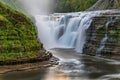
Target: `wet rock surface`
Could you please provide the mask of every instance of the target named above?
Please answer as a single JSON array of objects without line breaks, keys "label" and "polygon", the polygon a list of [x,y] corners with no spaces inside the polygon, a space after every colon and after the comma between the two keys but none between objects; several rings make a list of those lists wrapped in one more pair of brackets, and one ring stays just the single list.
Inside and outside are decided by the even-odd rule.
[{"label": "wet rock surface", "polygon": [[[86,43],[83,50],[83,53],[95,56],[97,55],[98,56],[104,57],[111,58],[115,59],[120,60],[120,35],[120,13],[116,13],[118,14],[105,14],[101,16],[97,17],[94,18],[92,23],[88,30],[85,32],[87,32],[87,36]],[[97,52],[100,47],[101,49],[98,54],[98,52]],[[105,36],[107,36],[106,39],[107,40],[105,40]],[[104,38],[105,41],[103,42],[102,42]],[[108,21],[111,19],[111,22]],[[101,47],[102,45],[103,47],[103,48]]]},{"label": "wet rock surface", "polygon": [[36,59],[32,61],[33,60],[28,61],[27,59],[26,63],[24,59],[24,61],[20,61],[24,63],[20,63],[19,61],[14,61],[15,64],[11,63],[13,62],[11,60],[10,63],[9,63],[5,65],[5,64],[1,66],[0,67],[0,74],[3,74],[15,71],[27,71],[41,69],[53,66],[54,65],[58,65],[59,63],[59,59],[53,56],[52,55],[50,52],[47,52],[44,57],[43,59],[39,58],[41,59],[37,58]]}]

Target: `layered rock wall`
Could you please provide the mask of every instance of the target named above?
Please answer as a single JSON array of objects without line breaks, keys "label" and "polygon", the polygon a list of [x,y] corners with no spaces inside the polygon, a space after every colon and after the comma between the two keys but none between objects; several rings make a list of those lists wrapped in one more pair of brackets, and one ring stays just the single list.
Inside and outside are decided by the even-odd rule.
[{"label": "layered rock wall", "polygon": [[106,14],[108,15],[104,15],[97,17],[94,18],[91,26],[87,31],[87,36],[86,43],[84,47],[84,51],[83,53],[91,55],[95,55],[99,56],[112,58],[116,59],[120,59],[119,56],[120,58],[120,14],[111,14],[113,15]]}]

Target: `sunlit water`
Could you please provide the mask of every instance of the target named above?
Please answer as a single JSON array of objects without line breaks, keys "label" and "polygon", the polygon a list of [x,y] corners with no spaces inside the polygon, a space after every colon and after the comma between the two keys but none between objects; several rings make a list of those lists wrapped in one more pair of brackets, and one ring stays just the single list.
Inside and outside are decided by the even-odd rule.
[{"label": "sunlit water", "polygon": [[96,57],[92,57],[78,54],[71,49],[53,49],[55,50],[51,50],[55,56],[60,58],[60,64],[46,69],[29,71],[16,72],[8,73],[4,75],[1,75],[0,80],[120,80],[120,62],[118,61]]}]

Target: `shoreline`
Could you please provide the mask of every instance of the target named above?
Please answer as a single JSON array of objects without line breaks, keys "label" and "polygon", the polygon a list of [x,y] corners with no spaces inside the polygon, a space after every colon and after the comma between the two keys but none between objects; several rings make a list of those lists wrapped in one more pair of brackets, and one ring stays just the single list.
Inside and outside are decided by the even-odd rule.
[{"label": "shoreline", "polygon": [[59,64],[58,60],[59,62],[59,59],[53,56],[49,59],[50,60],[40,62],[28,63],[23,64],[11,65],[0,66],[0,75],[2,75],[10,72],[19,71],[27,71],[34,70],[41,69],[49,67],[52,67],[54,65],[58,65]]},{"label": "shoreline", "polygon": [[[43,62],[41,61],[47,61],[48,60],[53,56],[52,53],[48,52],[50,51],[42,50],[37,51],[39,52],[33,53],[37,56],[33,57],[22,57],[17,59],[9,60],[0,60],[0,66],[8,65],[12,65],[23,64],[28,63],[41,62],[39,61]],[[41,56],[41,54],[42,54],[42,55]]]}]

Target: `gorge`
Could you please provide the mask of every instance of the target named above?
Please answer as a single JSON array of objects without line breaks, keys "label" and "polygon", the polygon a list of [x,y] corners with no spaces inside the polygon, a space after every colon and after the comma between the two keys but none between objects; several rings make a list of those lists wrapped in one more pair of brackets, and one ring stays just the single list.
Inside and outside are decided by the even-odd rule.
[{"label": "gorge", "polygon": [[[102,37],[100,37],[104,35],[100,33],[101,36],[100,36],[99,40],[95,41],[92,39],[91,41],[90,39],[94,37],[97,37],[93,35],[98,35],[99,31],[99,30],[97,26],[101,26],[101,28],[105,28],[105,25],[107,25],[107,22],[109,17],[115,17],[119,19],[119,10],[116,9],[119,9],[119,0],[110,0],[103,1],[105,0],[100,0],[96,1],[95,6],[94,4],[91,8],[87,9],[87,12],[82,12],[64,13],[58,13],[50,14],[51,9],[53,8],[53,4],[55,4],[60,1],[53,1],[55,0],[50,1],[46,0],[43,2],[37,0],[33,1],[27,0],[24,2],[20,0],[16,1],[8,0],[3,0],[13,8],[17,10],[22,12],[31,17],[37,27],[36,27],[38,34],[38,39],[43,43],[45,48],[47,49],[54,48],[74,48],[75,51],[82,53],[82,52],[85,54],[96,55],[97,51],[97,49],[100,53],[103,47],[103,45],[101,48],[99,42],[102,45],[101,41],[103,38],[104,46],[107,44],[112,45],[117,45],[115,44],[119,43],[119,23],[116,29],[118,30],[110,30],[106,32],[114,31],[113,32],[115,33],[111,35],[118,35],[118,38],[116,37],[117,42],[111,44],[109,40],[109,42],[104,41],[107,37],[106,38]],[[115,56],[119,55],[118,50],[117,52],[115,51],[119,49],[119,47],[113,48],[113,46],[111,50],[110,47],[106,52],[104,49],[103,54],[104,52],[107,57],[110,54],[117,55]],[[113,21],[109,24],[113,24],[115,26],[117,25],[115,24],[120,22],[119,21],[118,19],[117,22],[113,23],[115,21]],[[112,10],[104,11],[102,10],[105,9],[114,9]],[[96,28],[94,31],[90,31],[91,28]],[[107,3],[107,5],[102,7],[103,3],[104,4]],[[104,22],[101,25],[102,20],[102,18]],[[84,51],[84,49],[89,51],[88,52]],[[14,5],[11,4],[15,1]],[[97,23],[98,21],[98,24],[93,25],[95,24],[93,23]],[[102,31],[103,34],[106,31]],[[98,45],[96,45],[92,43],[96,43]],[[100,10],[98,11],[93,11],[95,10]],[[99,20],[100,20],[100,24],[99,25]],[[109,51],[112,50],[113,50],[113,52]],[[103,12],[103,16],[101,15]],[[108,24],[108,28],[109,30],[109,26]],[[89,35],[91,35],[91,38],[90,37]],[[81,0],[80,0],[81,2],[83,1]],[[101,6],[100,8],[98,7]],[[44,18],[46,19],[41,19]],[[85,25],[85,29],[84,27]],[[96,31],[97,29],[98,31]],[[99,51],[98,49],[99,47]],[[39,6],[40,5],[42,6]],[[114,10],[115,9],[117,10]],[[99,16],[101,17],[98,17]],[[108,17],[105,17],[106,16]],[[106,18],[103,18],[104,17]],[[92,27],[93,26],[95,27]],[[84,36],[85,35],[87,36]],[[105,50],[105,47],[104,48]]]},{"label": "gorge", "polygon": [[[29,32],[24,31],[25,28],[27,30],[29,28],[31,29],[31,27],[24,27],[23,25],[22,30],[27,34],[20,36],[22,35],[19,35],[20,39],[20,42],[25,42],[23,41],[27,39],[27,44],[22,43],[22,45],[25,45],[25,50],[27,53],[29,49],[29,51],[33,52],[34,48],[30,46],[32,43],[36,43],[32,46],[38,46],[38,47],[34,49],[40,50],[38,49],[43,50],[43,46],[47,51],[50,51],[55,57],[59,58],[59,63],[58,65],[54,65],[46,68],[43,64],[45,64],[46,63],[40,64],[44,67],[38,69],[36,65],[40,65],[38,64],[33,64],[36,68],[35,70],[19,71],[19,69],[17,69],[18,71],[11,72],[1,75],[0,76],[0,80],[120,80],[120,46],[119,48],[120,42],[120,11],[116,7],[116,9],[109,7],[109,0],[97,0],[95,1],[100,1],[95,4],[101,3],[102,4],[97,5],[95,9],[94,6],[86,11],[75,12],[61,13],[53,13],[51,12],[51,8],[53,8],[54,0],[24,0],[26,1],[18,0],[3,0],[4,2],[14,9],[18,11],[22,12],[29,17],[30,17],[36,27],[34,27],[34,31],[36,28],[36,33],[34,32],[34,34],[35,38],[34,41],[39,40],[39,44],[38,42],[33,42],[29,41],[28,36]],[[45,53],[40,54],[40,56],[45,60],[45,56],[44,58]],[[31,53],[29,57],[34,57],[35,53]],[[120,0],[110,0],[111,1],[115,1],[115,3]],[[102,6],[106,3],[108,3],[108,6]],[[101,5],[102,7],[103,8],[99,8],[99,5]],[[17,28],[21,30],[20,26]],[[69,2],[71,1],[72,2],[74,0],[69,0]],[[109,9],[107,10],[103,10],[104,7],[104,9]],[[14,29],[17,25],[13,27]],[[54,62],[55,61],[51,61],[51,63]],[[77,0],[80,1],[84,1],[82,0]],[[48,57],[46,60],[49,60]],[[11,4],[12,2],[14,6]],[[17,19],[13,21],[13,22],[17,20]],[[9,51],[13,51],[12,49]],[[8,3],[11,2],[10,4]]]}]

